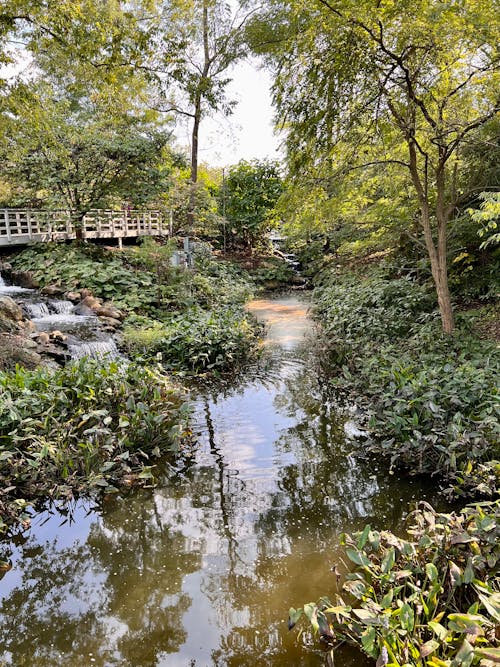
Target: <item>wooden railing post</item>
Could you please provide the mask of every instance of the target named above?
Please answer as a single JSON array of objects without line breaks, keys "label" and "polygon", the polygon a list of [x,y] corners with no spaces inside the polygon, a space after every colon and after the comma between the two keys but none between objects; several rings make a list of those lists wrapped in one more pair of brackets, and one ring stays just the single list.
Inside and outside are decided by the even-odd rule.
[{"label": "wooden railing post", "polygon": [[11,241],[11,232],[9,218],[9,213],[8,209],[4,209],[4,215],[5,225],[6,229],[7,239],[10,244]]}]

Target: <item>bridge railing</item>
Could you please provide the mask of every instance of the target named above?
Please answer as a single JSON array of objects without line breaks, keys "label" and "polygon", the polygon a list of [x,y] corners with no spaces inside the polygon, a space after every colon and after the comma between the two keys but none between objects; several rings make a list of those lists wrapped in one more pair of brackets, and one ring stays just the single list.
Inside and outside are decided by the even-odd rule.
[{"label": "bridge railing", "polygon": [[[59,240],[73,239],[77,237],[74,214],[70,211],[66,210],[0,209],[0,246]],[[113,210],[95,209],[88,212],[83,218],[81,226],[81,238],[118,238],[135,237],[147,235],[154,236],[168,235],[168,227],[163,225],[161,212],[152,210]]]}]

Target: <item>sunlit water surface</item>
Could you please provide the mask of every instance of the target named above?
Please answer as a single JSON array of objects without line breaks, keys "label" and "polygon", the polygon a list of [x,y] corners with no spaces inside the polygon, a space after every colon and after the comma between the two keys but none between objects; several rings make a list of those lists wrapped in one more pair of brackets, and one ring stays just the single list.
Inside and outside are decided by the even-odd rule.
[{"label": "sunlit water surface", "polygon": [[[318,379],[311,341],[314,336],[305,301],[289,296],[252,302],[248,308],[268,324],[268,361],[234,386],[194,392],[197,445],[194,454],[176,474],[166,465],[158,487],[104,499],[98,507],[81,501],[59,513],[55,508],[34,517],[32,528],[2,548],[13,566],[0,583],[0,665],[47,667],[120,666],[125,667],[322,666],[323,655],[286,628],[287,609],[336,592],[336,580],[330,569],[339,562],[338,536],[343,530],[355,531],[369,522],[373,525],[398,528],[413,498],[434,498],[417,483],[395,479],[374,463],[355,458],[356,443],[345,439],[342,421],[331,411]],[[364,666],[364,659],[351,648],[338,650],[335,664]]]}]

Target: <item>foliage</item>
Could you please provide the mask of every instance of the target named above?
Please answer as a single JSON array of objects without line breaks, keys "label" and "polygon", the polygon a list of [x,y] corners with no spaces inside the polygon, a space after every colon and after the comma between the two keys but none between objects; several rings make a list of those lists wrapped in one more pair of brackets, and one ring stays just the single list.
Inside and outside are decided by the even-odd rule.
[{"label": "foliage", "polygon": [[[337,276],[336,283],[316,291],[315,315],[323,323],[325,367],[331,390],[337,397],[343,396],[355,401],[364,411],[369,440],[363,449],[389,457],[393,466],[402,466],[413,472],[441,475],[453,484],[455,493],[494,493],[500,479],[499,466],[493,461],[498,458],[498,390],[497,383],[500,361],[498,351],[490,342],[480,340],[472,334],[465,319],[454,337],[440,335],[431,299],[422,287],[407,279],[389,280],[376,274],[364,280],[357,276],[348,278],[343,282]],[[483,464],[489,465],[489,473],[485,473]]]},{"label": "foliage", "polygon": [[293,627],[304,613],[315,632],[333,654],[333,647],[343,641],[354,643],[377,662],[377,666],[467,667],[479,664],[483,667],[490,667],[499,661],[500,651],[494,630],[500,622],[500,593],[496,576],[500,553],[498,538],[499,502],[468,506],[458,513],[438,514],[425,502],[409,516],[409,539],[403,539],[388,531],[374,531],[367,525],[363,532],[341,537],[344,550],[351,571],[341,589],[349,600],[337,595],[334,604],[328,598],[290,610],[289,627]]},{"label": "foliage", "polygon": [[270,256],[263,259],[255,269],[249,270],[250,275],[257,286],[267,288],[270,286],[281,287],[289,285],[294,274],[293,270],[286,261],[279,257]]},{"label": "foliage", "polygon": [[227,238],[227,245],[232,248],[252,248],[258,241],[262,242],[266,230],[275,220],[274,208],[282,191],[282,182],[277,164],[269,161],[259,161],[249,162],[242,161],[235,166],[231,167],[219,193],[219,210],[228,221]]},{"label": "foliage", "polygon": [[108,99],[88,98],[88,92],[66,92],[64,99],[58,99],[61,92],[56,85],[44,81],[33,84],[19,83],[10,89],[3,100],[3,114],[0,121],[7,138],[3,143],[0,174],[11,183],[14,194],[8,204],[70,209],[78,216],[83,216],[89,209],[132,201],[137,206],[147,203],[166,187],[166,179],[175,160],[167,147],[170,136],[155,123],[153,116],[142,113],[132,103],[111,109]]},{"label": "foliage", "polygon": [[3,490],[0,496],[1,514],[8,519],[23,511],[27,505],[41,497],[68,497],[74,492],[98,490],[112,491],[115,483],[152,482],[151,466],[153,461],[168,451],[178,451],[187,421],[187,405],[182,394],[174,388],[164,375],[152,367],[145,369],[131,363],[105,362],[84,359],[55,371],[44,369],[29,371],[19,368],[9,373],[0,373],[0,474]]},{"label": "foliage", "polygon": [[[289,169],[302,191],[309,186],[323,188],[326,203],[335,196],[339,181],[348,185],[356,211],[377,210],[377,203],[393,209],[391,180],[397,179],[403,190],[409,183],[412,194],[410,206],[403,193],[400,220],[407,219],[406,230],[414,235],[415,219],[412,213],[418,209],[417,239],[425,244],[437,293],[443,328],[448,334],[455,328],[447,278],[448,259],[447,242],[450,221],[457,210],[471,195],[469,174],[462,167],[463,156],[471,143],[482,141],[481,130],[498,114],[498,19],[489,20],[496,13],[492,0],[463,5],[425,0],[406,4],[347,0],[323,0],[314,3],[274,1],[266,4],[254,25],[253,40],[256,50],[266,52],[276,73],[274,95],[281,127],[285,128]],[[373,183],[372,191],[359,182]],[[352,184],[352,171],[360,172]],[[494,185],[488,181],[483,188]]]},{"label": "foliage", "polygon": [[116,254],[94,245],[64,244],[48,243],[26,248],[12,258],[13,267],[31,272],[42,287],[49,284],[58,284],[69,290],[89,289],[99,298],[112,299],[117,306],[126,310],[147,310],[156,302],[157,294],[154,274],[144,270],[140,270],[124,263],[122,254]]},{"label": "foliage", "polygon": [[500,218],[500,192],[489,193],[485,192],[480,195],[481,203],[479,210],[469,210],[472,220],[480,225],[479,234],[482,238],[486,237],[482,244],[482,248],[492,244],[496,244],[500,243],[500,232],[497,231],[498,227],[498,222]]},{"label": "foliage", "polygon": [[248,314],[233,306],[220,310],[203,310],[199,307],[193,307],[174,317],[167,324],[152,323],[148,328],[140,327],[127,327],[124,331],[124,341],[129,352],[157,358],[170,370],[191,372],[197,374],[209,372],[218,373],[232,369],[246,360],[254,353],[258,345],[258,329]]}]

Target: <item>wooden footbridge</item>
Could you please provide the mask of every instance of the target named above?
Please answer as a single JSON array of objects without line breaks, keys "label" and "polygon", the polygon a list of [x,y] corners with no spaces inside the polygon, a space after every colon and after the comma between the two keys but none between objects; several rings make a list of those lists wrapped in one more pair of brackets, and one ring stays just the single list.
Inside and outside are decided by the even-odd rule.
[{"label": "wooden footbridge", "polygon": [[[70,211],[66,210],[0,209],[0,247],[27,244],[33,242],[44,242],[77,239],[77,230],[75,224],[75,214]],[[130,238],[144,236],[169,236],[169,226],[163,224],[160,211],[149,210],[106,210],[96,209],[88,212],[82,220],[80,237],[84,239],[118,239],[120,245],[123,238]]]}]

